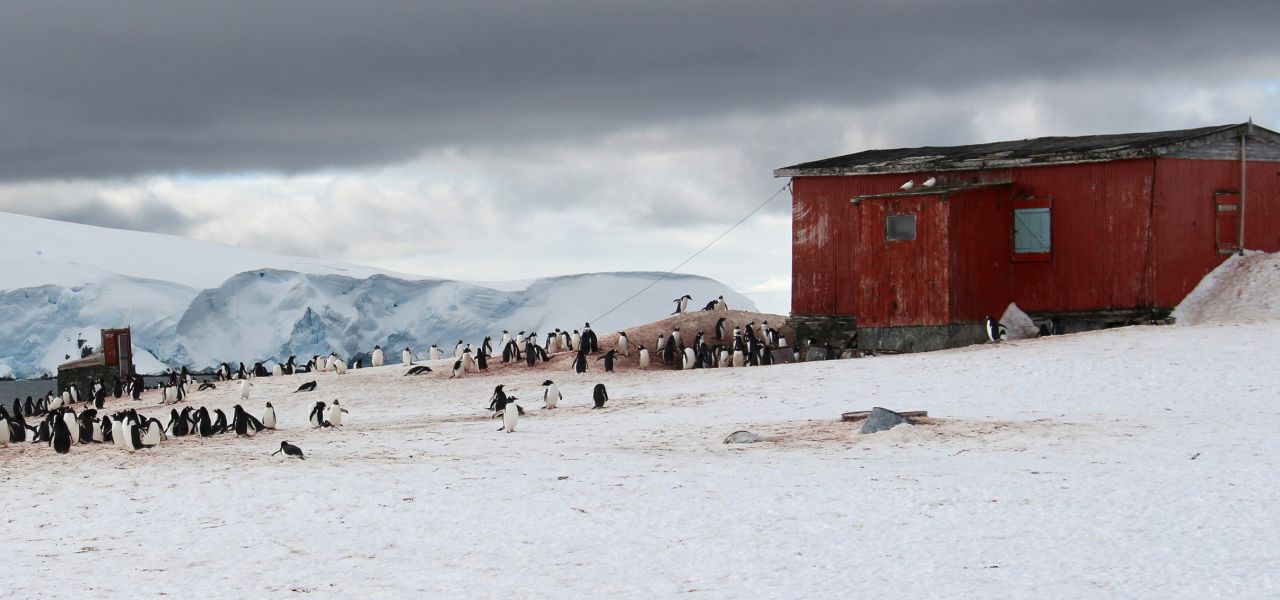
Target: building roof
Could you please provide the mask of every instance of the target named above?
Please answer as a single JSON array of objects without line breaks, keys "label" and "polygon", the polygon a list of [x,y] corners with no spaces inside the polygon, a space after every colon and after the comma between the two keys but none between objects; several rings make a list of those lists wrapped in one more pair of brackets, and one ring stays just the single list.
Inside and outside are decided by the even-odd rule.
[{"label": "building roof", "polygon": [[1248,123],[1169,131],[1063,137],[1048,137],[948,147],[926,147],[871,150],[784,167],[773,171],[776,177],[889,173],[982,169],[1065,163],[1094,162],[1153,157],[1230,137],[1238,137],[1242,131],[1250,131],[1250,136],[1280,143],[1280,134]]},{"label": "building roof", "polygon": [[92,353],[86,357],[65,362],[59,365],[58,370],[63,371],[87,367],[100,366],[106,364],[104,352]]}]

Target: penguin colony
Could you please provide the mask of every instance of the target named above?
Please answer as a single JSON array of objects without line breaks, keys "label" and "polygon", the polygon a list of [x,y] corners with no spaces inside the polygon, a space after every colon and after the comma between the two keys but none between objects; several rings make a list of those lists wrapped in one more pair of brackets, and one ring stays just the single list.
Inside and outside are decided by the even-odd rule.
[{"label": "penguin colony", "polygon": [[[11,408],[0,405],[0,447],[15,442],[47,443],[62,454],[76,443],[113,443],[131,452],[158,446],[169,439],[194,435],[206,437],[232,432],[244,438],[276,427],[277,417],[270,401],[257,418],[242,407],[252,400],[255,378],[314,373],[345,374],[349,364],[334,351],[327,355],[315,355],[301,365],[295,355],[268,368],[263,361],[219,365],[211,378],[198,379],[185,368],[172,372],[157,385],[161,407],[187,402],[194,386],[197,392],[216,390],[219,383],[230,382],[241,403],[236,405],[230,418],[221,410],[195,406],[173,407],[164,421],[129,408],[108,413],[105,409],[106,397],[140,399],[147,385],[140,375],[109,384],[99,379],[85,395],[75,386],[40,399],[14,400]],[[605,350],[588,322],[580,329],[555,329],[540,339],[537,332],[503,331],[496,345],[490,336],[474,347],[461,339],[452,345],[451,379],[488,369],[490,360],[496,358],[504,364],[532,367],[549,361],[554,354],[571,353],[571,369],[583,376],[590,368],[611,372],[623,362],[646,370],[659,361],[664,367],[682,369],[716,368],[773,365],[775,349],[787,349],[787,340],[766,322],[729,323],[727,317],[719,317],[712,332],[684,331],[677,324],[668,334],[659,334],[652,350],[620,330],[613,348]],[[490,400],[490,414],[503,419],[502,431],[515,432],[524,410],[499,384]],[[319,400],[311,409],[308,420],[313,429],[342,427],[346,410],[335,399],[330,406]],[[559,385],[547,378],[541,388],[542,410],[556,410],[565,397]],[[419,359],[409,346],[400,353],[406,376],[425,376],[434,373],[429,366],[414,363]],[[609,398],[604,384],[597,384],[592,391],[592,409],[604,408]],[[387,353],[377,344],[368,355],[371,366],[385,366]],[[692,296],[686,294],[674,300],[676,315],[687,315]],[[276,454],[303,459],[302,451],[284,441]],[[706,304],[701,311],[729,311],[722,295]],[[320,387],[319,379],[302,382],[294,393],[312,393]],[[429,360],[441,360],[447,353],[434,343],[424,353]],[[357,369],[363,367],[363,356],[350,363]],[[800,344],[791,349],[799,360]]]}]

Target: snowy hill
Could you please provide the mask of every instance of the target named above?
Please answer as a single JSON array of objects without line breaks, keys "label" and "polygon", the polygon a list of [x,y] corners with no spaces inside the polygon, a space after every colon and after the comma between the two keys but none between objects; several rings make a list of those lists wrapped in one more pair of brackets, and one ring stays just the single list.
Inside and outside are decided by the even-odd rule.
[{"label": "snowy hill", "polygon": [[1280,319],[1280,253],[1248,253],[1243,256],[1232,256],[1203,278],[1197,286],[1176,308],[1172,315],[1178,324],[1191,325],[1210,323],[1258,321]]},{"label": "snowy hill", "polygon": [[[108,229],[0,213],[0,291],[0,375],[34,376],[53,371],[69,355],[75,355],[77,336],[96,344],[100,327],[132,326],[138,369],[149,372],[180,364],[199,369],[225,361],[255,361],[336,351],[346,357],[371,350],[375,343],[390,348],[412,347],[419,353],[432,343],[451,344],[462,338],[473,344],[504,329],[544,332],[556,327],[574,329],[602,314],[662,275],[655,273],[603,273],[575,275],[513,283],[480,284],[382,272],[377,269],[333,261],[292,257],[162,235]],[[670,299],[688,293],[700,304],[723,293],[733,308],[754,309],[752,302],[710,278],[674,274],[592,326],[599,332],[651,321],[670,313]],[[388,352],[388,361],[398,361],[400,352]]]}]

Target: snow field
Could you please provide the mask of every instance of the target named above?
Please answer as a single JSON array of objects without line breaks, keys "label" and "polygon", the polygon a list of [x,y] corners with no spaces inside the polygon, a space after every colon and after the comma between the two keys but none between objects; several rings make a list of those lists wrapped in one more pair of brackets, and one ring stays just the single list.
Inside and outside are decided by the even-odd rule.
[{"label": "snow field", "polygon": [[[187,437],[132,455],[107,446],[75,446],[66,457],[31,443],[0,450],[7,564],[6,586],[17,596],[47,596],[235,598],[260,595],[624,598],[694,597],[1131,598],[1275,597],[1280,560],[1273,509],[1280,500],[1277,322],[1245,325],[1127,328],[921,354],[743,369],[602,373],[516,367],[450,381],[445,360],[425,377],[402,377],[403,366],[256,380],[250,410],[274,403],[281,429],[249,439]],[[840,412],[874,407],[929,410],[932,421],[865,437],[838,421]],[[501,433],[485,409],[498,382],[529,411],[512,434]],[[312,403],[337,399],[351,411],[342,431],[310,430],[305,419]],[[235,385],[192,394],[189,402],[227,409],[239,401]],[[557,410],[541,411],[541,380],[555,379],[566,396]],[[768,436],[764,443],[728,446],[719,442],[737,428]],[[306,462],[269,456],[283,439],[302,447]],[[606,383],[611,398],[605,410],[590,410],[591,386]],[[317,392],[291,394],[300,383],[317,379]],[[67,584],[68,568],[88,578]]]}]

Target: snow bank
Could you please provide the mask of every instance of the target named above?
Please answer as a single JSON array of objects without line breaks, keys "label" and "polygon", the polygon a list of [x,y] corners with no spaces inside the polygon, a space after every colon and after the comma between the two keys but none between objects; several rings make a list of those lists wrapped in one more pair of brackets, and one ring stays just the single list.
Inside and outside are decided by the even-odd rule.
[{"label": "snow bank", "polygon": [[1242,322],[1280,319],[1280,253],[1248,253],[1243,256],[1235,255],[1205,276],[1192,292],[1176,307],[1172,314],[1177,324],[1190,325],[1218,322]]}]

